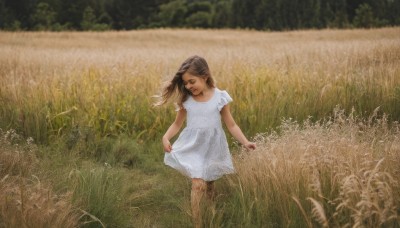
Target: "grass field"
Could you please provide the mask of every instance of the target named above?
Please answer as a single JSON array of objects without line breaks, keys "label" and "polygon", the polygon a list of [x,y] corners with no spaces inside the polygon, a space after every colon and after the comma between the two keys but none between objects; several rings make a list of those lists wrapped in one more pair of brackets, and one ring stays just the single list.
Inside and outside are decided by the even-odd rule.
[{"label": "grass field", "polygon": [[242,150],[228,134],[237,173],[223,178],[217,182],[217,201],[204,205],[204,226],[209,227],[355,227],[400,226],[400,138],[400,28],[385,28],[365,30],[320,30],[281,32],[264,32],[241,30],[172,30],[168,29],[114,32],[17,32],[0,32],[0,145],[0,226],[71,227],[190,227],[190,181],[162,164],[163,156],[160,138],[174,118],[175,112],[172,104],[159,108],[152,107],[154,97],[187,57],[196,53],[206,58],[219,88],[227,90],[234,99],[231,107],[234,118],[246,135],[258,142],[258,150],[249,153]]}]

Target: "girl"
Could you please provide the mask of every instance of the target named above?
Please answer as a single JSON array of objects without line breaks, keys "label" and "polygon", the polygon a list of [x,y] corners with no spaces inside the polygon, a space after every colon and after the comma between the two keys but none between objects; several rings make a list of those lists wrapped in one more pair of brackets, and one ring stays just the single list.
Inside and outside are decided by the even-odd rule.
[{"label": "girl", "polygon": [[[225,134],[222,127],[221,117],[230,133],[247,149],[256,149],[255,143],[249,142],[233,119],[228,104],[232,99],[226,91],[216,88],[207,63],[204,58],[197,56],[192,56],[184,61],[178,71],[168,85],[163,89],[161,97],[162,99],[157,105],[164,104],[175,95],[177,95],[178,110],[175,120],[162,138],[162,143],[165,152],[164,163],[192,179],[191,200],[192,214],[195,227],[201,227],[200,202],[204,192],[210,200],[214,195],[214,181],[226,174],[233,173],[234,169]],[[186,117],[187,117],[187,125],[171,147],[170,139],[176,135],[181,128]]]}]

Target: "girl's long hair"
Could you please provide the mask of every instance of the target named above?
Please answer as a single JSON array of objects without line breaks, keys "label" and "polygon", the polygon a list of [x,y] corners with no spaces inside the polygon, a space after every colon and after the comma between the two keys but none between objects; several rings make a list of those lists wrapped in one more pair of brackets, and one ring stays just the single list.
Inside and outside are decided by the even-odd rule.
[{"label": "girl's long hair", "polygon": [[186,59],[181,65],[179,69],[174,76],[162,90],[161,99],[159,102],[155,103],[155,106],[159,106],[164,104],[168,102],[174,95],[177,95],[177,104],[179,108],[183,108],[183,102],[185,102],[190,94],[190,93],[185,87],[183,81],[182,76],[187,72],[195,76],[204,78],[208,77],[207,82],[206,80],[207,85],[211,88],[215,88],[215,83],[212,77],[207,63],[205,59],[199,56],[195,55]]}]

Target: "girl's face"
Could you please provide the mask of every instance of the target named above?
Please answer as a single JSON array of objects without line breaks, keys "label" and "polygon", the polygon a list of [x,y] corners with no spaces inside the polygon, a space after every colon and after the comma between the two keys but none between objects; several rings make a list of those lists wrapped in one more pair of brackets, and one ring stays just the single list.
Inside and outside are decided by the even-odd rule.
[{"label": "girl's face", "polygon": [[182,76],[182,79],[186,89],[194,96],[196,96],[200,94],[206,89],[208,88],[208,86],[206,82],[207,81],[207,77],[203,78],[204,77],[195,76],[187,72]]}]

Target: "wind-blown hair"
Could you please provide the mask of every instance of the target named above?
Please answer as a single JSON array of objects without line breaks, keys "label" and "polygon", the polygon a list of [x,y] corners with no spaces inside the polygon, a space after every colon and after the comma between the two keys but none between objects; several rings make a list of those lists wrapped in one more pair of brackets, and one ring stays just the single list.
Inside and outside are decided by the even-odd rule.
[{"label": "wind-blown hair", "polygon": [[177,97],[176,101],[179,108],[183,108],[183,102],[185,102],[190,94],[190,91],[187,90],[183,82],[182,76],[187,72],[194,76],[204,78],[208,77],[206,83],[210,88],[214,88],[215,84],[214,80],[211,75],[208,65],[205,59],[199,56],[195,55],[188,58],[183,62],[173,78],[168,83],[163,89],[161,95],[161,100],[154,105],[159,106],[164,104],[168,102],[172,97],[176,95]]}]

